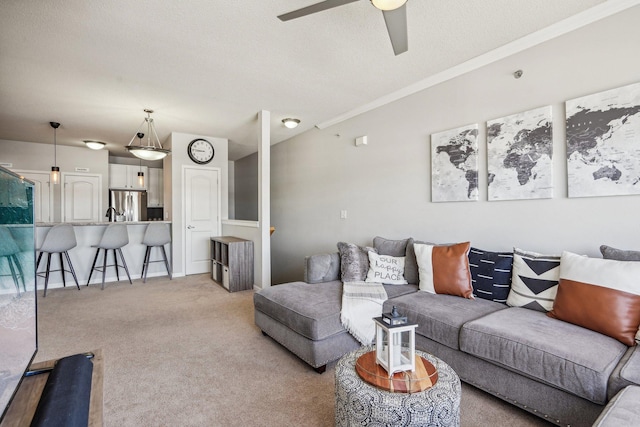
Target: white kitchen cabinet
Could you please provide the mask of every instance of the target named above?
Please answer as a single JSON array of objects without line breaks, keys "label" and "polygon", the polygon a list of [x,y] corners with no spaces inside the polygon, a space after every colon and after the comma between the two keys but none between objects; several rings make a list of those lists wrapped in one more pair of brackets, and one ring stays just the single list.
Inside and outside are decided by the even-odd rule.
[{"label": "white kitchen cabinet", "polygon": [[62,180],[63,191],[62,192],[62,216],[63,222],[100,222],[102,219],[102,206],[101,204],[102,196],[101,175],[91,174],[69,173],[63,173]]},{"label": "white kitchen cabinet", "polygon": [[[148,167],[144,166],[134,165],[109,164],[109,188],[132,189],[147,189],[149,176]],[[140,171],[144,172],[144,186],[138,186],[138,172]]]},{"label": "white kitchen cabinet", "polygon": [[163,207],[163,168],[149,168],[148,173],[148,196],[147,207]]}]

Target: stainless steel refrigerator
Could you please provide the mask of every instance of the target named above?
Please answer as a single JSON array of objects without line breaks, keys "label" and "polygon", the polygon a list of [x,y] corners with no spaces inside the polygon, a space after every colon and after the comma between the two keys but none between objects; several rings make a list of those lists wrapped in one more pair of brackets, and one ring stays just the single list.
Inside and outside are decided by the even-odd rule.
[{"label": "stainless steel refrigerator", "polygon": [[119,221],[147,221],[147,194],[146,190],[110,190],[109,195],[109,208],[106,215],[110,222]]}]

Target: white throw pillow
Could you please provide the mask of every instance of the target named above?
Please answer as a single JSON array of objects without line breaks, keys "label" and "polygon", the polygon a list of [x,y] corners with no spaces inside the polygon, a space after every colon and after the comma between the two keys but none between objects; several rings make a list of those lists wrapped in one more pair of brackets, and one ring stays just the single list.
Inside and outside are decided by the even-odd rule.
[{"label": "white throw pillow", "polygon": [[385,255],[380,255],[372,251],[368,251],[369,261],[369,268],[366,279],[365,281],[386,284],[391,284],[395,285],[408,283],[404,277],[404,271],[405,257],[396,257]]}]

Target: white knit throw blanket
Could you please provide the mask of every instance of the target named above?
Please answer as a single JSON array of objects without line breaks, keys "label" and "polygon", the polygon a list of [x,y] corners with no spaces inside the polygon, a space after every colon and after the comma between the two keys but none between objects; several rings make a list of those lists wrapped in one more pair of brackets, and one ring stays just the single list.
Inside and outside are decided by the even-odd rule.
[{"label": "white knit throw blanket", "polygon": [[379,283],[375,283],[358,281],[359,282],[343,282],[343,288],[341,317],[341,321],[346,330],[350,333],[363,345],[368,345],[372,343],[375,337],[375,324],[372,318],[382,316],[382,307],[383,303],[388,297],[383,285]]}]

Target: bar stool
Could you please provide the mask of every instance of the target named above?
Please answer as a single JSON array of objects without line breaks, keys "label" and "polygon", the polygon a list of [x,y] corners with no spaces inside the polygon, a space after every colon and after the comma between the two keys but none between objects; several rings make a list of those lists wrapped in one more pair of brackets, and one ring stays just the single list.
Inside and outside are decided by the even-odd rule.
[{"label": "bar stool", "polygon": [[[147,227],[143,237],[142,244],[146,245],[146,249],[143,263],[143,267],[141,275],[145,284],[150,263],[164,261],[165,266],[170,279],[172,281],[172,274],[170,266],[168,262],[164,245],[171,242],[171,238],[168,225],[163,223],[150,223]],[[158,247],[161,249],[163,260],[150,261],[151,248]]]},{"label": "bar stool", "polygon": [[[46,271],[37,273],[38,277],[45,277],[44,297],[46,297],[49,277],[51,272],[60,271],[62,276],[63,286],[66,287],[65,271],[71,273],[78,289],[80,289],[76,274],[69,256],[68,251],[77,246],[76,236],[72,225],[68,224],[59,224],[52,227],[46,235],[41,247],[38,249],[39,253],[36,265],[36,272],[40,264],[43,254],[47,253]],[[51,270],[51,255],[58,252],[60,261],[60,269],[56,270]],[[67,261],[68,269],[65,269],[63,261],[63,253]]]},{"label": "bar stool", "polygon": [[[105,277],[107,266],[115,266],[117,279],[119,282],[119,268],[124,268],[131,285],[132,283],[131,278],[121,248],[129,243],[128,231],[126,225],[120,224],[109,224],[106,228],[99,243],[91,246],[97,248],[96,254],[93,263],[87,283],[88,287],[94,269],[102,272],[102,282],[101,289],[104,290]],[[104,250],[103,259],[103,263],[101,267],[96,267],[96,263],[101,249]],[[114,264],[107,265],[108,249],[113,251]],[[122,265],[118,264],[116,253],[120,255]]]},{"label": "bar stool", "polygon": [[[22,281],[22,285],[25,292],[26,292],[26,287],[23,273],[21,265],[17,256],[20,250],[9,229],[3,226],[0,226],[0,260],[6,258],[12,278],[18,294],[20,294],[19,277]],[[7,274],[2,276],[8,276]]]}]

